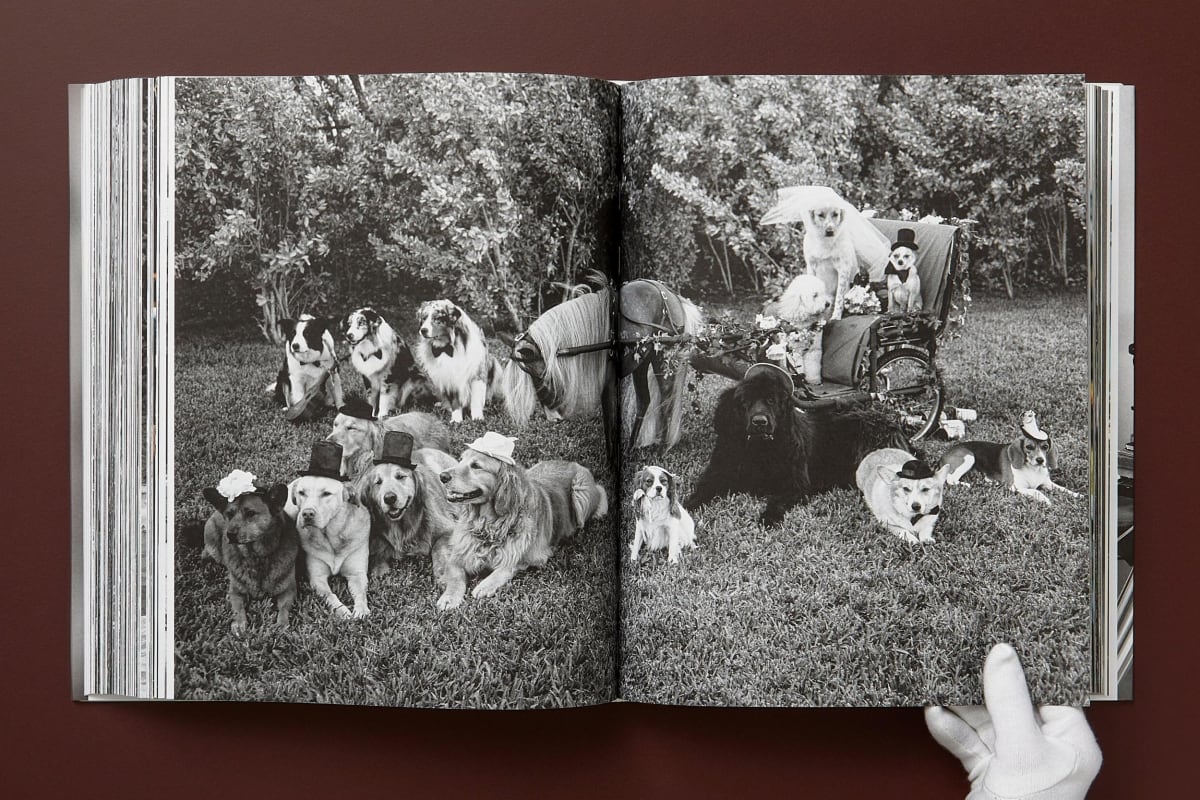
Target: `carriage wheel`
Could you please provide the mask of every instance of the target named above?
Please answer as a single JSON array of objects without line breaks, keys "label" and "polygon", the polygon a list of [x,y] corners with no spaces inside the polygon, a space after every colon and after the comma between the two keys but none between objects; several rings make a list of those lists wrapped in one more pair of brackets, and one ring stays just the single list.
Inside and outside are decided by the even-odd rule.
[{"label": "carriage wheel", "polygon": [[877,366],[877,391],[880,399],[895,408],[900,413],[911,442],[926,437],[938,425],[943,404],[943,393],[940,379],[927,354],[919,350],[911,348],[899,348],[880,355]]}]

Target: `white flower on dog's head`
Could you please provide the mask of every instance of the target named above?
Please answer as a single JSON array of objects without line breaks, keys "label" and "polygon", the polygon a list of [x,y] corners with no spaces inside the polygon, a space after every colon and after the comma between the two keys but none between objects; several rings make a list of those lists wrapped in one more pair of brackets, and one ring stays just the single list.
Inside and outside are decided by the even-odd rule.
[{"label": "white flower on dog's head", "polygon": [[779,323],[779,319],[772,315],[756,314],[755,321],[756,327],[761,330],[772,330],[778,327]]},{"label": "white flower on dog's head", "polygon": [[236,500],[239,496],[257,491],[256,478],[254,474],[241,470],[235,469],[219,482],[216,487],[217,492],[231,502]]}]

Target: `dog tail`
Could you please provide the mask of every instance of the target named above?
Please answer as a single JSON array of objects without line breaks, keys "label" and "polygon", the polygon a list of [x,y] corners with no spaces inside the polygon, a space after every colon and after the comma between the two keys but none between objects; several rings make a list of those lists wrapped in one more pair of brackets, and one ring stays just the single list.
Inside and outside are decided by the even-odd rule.
[{"label": "dog tail", "polygon": [[571,485],[571,501],[572,511],[576,524],[576,530],[582,529],[593,517],[603,517],[607,515],[609,506],[607,493],[604,487],[597,484],[591,472],[586,468],[578,464]]}]

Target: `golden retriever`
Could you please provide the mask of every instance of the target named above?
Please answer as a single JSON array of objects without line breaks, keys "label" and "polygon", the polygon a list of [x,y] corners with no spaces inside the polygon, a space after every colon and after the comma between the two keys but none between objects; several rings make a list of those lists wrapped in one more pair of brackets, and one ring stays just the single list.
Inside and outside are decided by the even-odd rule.
[{"label": "golden retriever", "polygon": [[388,431],[403,431],[412,435],[416,448],[432,448],[448,452],[450,447],[448,429],[435,415],[425,412],[409,412],[390,417],[381,422],[370,418],[369,412],[359,417],[360,410],[348,403],[336,416],[331,432],[327,435],[326,440],[341,445],[343,457],[341,469],[343,474],[353,477],[358,475],[370,466],[371,459],[381,453],[383,440]]},{"label": "golden retriever", "polygon": [[456,521],[455,511],[446,498],[438,477],[443,470],[453,467],[458,460],[443,451],[426,448],[413,452],[413,466],[384,462],[376,463],[363,471],[353,483],[352,490],[358,501],[370,513],[371,525],[369,564],[372,578],[389,572],[391,559],[411,555],[432,557],[434,575],[440,586],[445,583],[445,565],[449,552],[449,540]]},{"label": "golden retriever", "polygon": [[833,294],[832,320],[842,319],[844,298],[858,270],[858,262],[854,243],[851,237],[843,233],[844,208],[836,203],[811,208],[804,220],[803,253],[806,265],[806,272],[821,279],[829,293]]},{"label": "golden retriever", "polygon": [[463,505],[450,542],[450,557],[445,590],[437,602],[438,609],[457,608],[464,599],[467,576],[488,573],[474,588],[471,597],[482,598],[494,594],[524,568],[544,566],[557,544],[583,527],[591,518],[604,516],[608,509],[607,495],[588,469],[572,461],[542,461],[528,470],[468,447],[455,467],[440,473],[448,501]]}]

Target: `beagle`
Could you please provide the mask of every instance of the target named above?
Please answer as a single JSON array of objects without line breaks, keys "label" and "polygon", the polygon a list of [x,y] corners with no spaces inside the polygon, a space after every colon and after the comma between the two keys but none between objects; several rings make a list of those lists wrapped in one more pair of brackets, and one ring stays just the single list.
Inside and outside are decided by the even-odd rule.
[{"label": "beagle", "polygon": [[1016,492],[1050,505],[1050,500],[1042,490],[1058,490],[1074,498],[1082,495],[1053,482],[1048,471],[1057,468],[1057,451],[1050,436],[1039,429],[1034,411],[1026,411],[1022,419],[1021,436],[1008,444],[977,441],[962,442],[949,448],[940,460],[940,466],[949,466],[950,471],[946,479],[946,484],[970,486],[960,479],[973,470],[990,479],[1004,484]]}]

